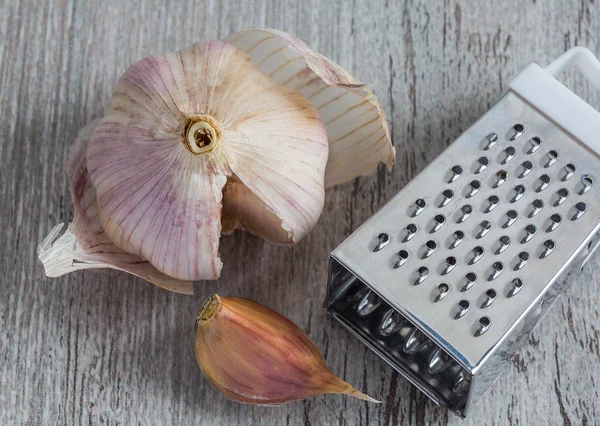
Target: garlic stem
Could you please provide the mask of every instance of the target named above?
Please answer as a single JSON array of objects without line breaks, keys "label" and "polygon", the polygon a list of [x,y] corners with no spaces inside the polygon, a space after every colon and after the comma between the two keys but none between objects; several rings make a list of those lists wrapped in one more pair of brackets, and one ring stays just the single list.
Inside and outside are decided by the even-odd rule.
[{"label": "garlic stem", "polygon": [[209,153],[215,149],[219,141],[220,135],[220,131],[214,120],[209,117],[204,115],[200,115],[189,119],[185,127],[185,132],[184,145],[194,154]]},{"label": "garlic stem", "polygon": [[198,316],[197,321],[197,325],[202,324],[214,317],[217,312],[221,306],[221,298],[216,294],[206,300]]}]

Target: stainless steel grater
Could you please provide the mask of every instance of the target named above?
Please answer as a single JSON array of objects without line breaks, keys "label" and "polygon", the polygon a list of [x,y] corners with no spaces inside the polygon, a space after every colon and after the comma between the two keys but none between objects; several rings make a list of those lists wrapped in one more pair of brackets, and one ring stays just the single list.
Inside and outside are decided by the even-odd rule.
[{"label": "stainless steel grater", "polygon": [[533,328],[570,283],[573,271],[578,273],[600,243],[600,114],[554,78],[566,68],[577,67],[596,87],[600,88],[600,63],[588,49],[574,47],[544,69],[532,63],[512,81],[501,100],[380,210],[331,253],[326,309],[329,313],[432,400],[464,417],[474,402],[484,395],[511,357],[523,346]]}]

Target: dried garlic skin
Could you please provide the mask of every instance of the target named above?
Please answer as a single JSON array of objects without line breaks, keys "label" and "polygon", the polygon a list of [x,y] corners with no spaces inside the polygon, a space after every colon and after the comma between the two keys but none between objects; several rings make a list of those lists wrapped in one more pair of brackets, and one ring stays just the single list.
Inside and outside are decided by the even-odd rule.
[{"label": "dried garlic skin", "polygon": [[161,273],[148,262],[138,256],[126,252],[115,246],[105,233],[100,223],[99,211],[96,199],[96,192],[90,181],[85,159],[85,155],[89,139],[100,120],[96,119],[81,129],[77,137],[69,149],[66,166],[69,182],[69,188],[74,208],[74,218],[64,233],[59,236],[64,224],[60,223],[53,228],[48,235],[38,246],[38,255],[45,269],[46,275],[50,277],[57,277],[77,270],[99,268],[112,268],[136,275],[160,287],[179,293],[193,294],[193,285],[191,281],[178,280]]},{"label": "dried garlic skin", "polygon": [[392,145],[387,119],[384,110],[369,86],[362,83],[352,75],[337,64],[311,48],[301,40],[287,33],[273,29],[252,29],[231,34],[224,40],[235,45],[249,54],[253,61],[259,65],[260,69],[280,83],[303,94],[317,109],[326,126],[329,144],[329,157],[325,177],[325,187],[328,188],[374,172],[381,161],[391,170],[395,161],[395,149]]},{"label": "dried garlic skin", "polygon": [[372,402],[379,402],[356,390],[329,370],[318,349],[300,328],[278,313],[263,305],[247,299],[214,295],[206,301],[197,319],[195,349],[197,362],[205,375],[216,388],[231,399],[246,403],[274,405],[323,394],[346,394]]},{"label": "dried garlic skin", "polygon": [[106,233],[119,248],[148,260],[158,270],[177,279],[188,280],[217,279],[223,266],[218,253],[220,234],[240,227],[276,243],[294,243],[304,237],[315,225],[323,208],[324,196],[324,177],[328,154],[327,133],[318,112],[302,94],[281,84],[262,72],[246,53],[231,44],[219,40],[195,44],[181,51],[144,58],[125,71],[115,89],[109,111],[93,134],[87,149],[87,164],[92,182],[96,189],[102,225]]}]

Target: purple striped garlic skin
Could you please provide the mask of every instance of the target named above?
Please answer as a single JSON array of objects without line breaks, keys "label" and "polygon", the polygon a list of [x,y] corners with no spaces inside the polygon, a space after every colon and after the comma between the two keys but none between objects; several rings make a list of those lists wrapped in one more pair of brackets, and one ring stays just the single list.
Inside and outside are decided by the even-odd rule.
[{"label": "purple striped garlic skin", "polygon": [[69,187],[74,208],[74,218],[64,233],[58,236],[65,224],[60,223],[54,227],[38,248],[38,255],[43,264],[47,277],[57,277],[78,270],[100,268],[112,268],[136,275],[158,286],[178,293],[193,294],[193,282],[175,279],[159,271],[141,257],[126,252],[118,248],[105,233],[100,223],[98,204],[96,200],[96,192],[90,181],[86,163],[86,151],[89,139],[100,120],[96,119],[83,128],[69,149],[66,166],[69,182]]},{"label": "purple striped garlic skin", "polygon": [[297,242],[313,228],[322,210],[324,198],[324,175],[328,154],[328,145],[326,131],[316,109],[298,92],[278,83],[260,70],[243,51],[225,42],[212,41],[193,45],[178,52],[144,58],[126,71],[117,84],[109,111],[93,134],[87,150],[87,163],[92,182],[96,188],[102,226],[114,243],[123,250],[141,256],[165,274],[182,280],[218,279],[222,265],[218,252],[222,215],[228,232],[236,228],[243,228],[279,243]]}]

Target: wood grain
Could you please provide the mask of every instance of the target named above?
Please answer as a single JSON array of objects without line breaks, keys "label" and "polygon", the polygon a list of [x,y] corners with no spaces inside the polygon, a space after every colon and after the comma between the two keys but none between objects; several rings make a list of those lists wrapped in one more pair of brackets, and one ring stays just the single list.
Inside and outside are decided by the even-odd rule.
[{"label": "wood grain", "polygon": [[[172,2],[148,1],[7,0],[0,3],[0,222],[1,226],[0,337],[0,424],[221,424],[225,425],[268,424],[495,425],[600,424],[600,258],[593,259],[568,293],[533,334],[528,344],[466,421],[438,408],[326,315],[321,307],[325,292],[328,253],[382,205],[498,99],[511,77],[533,60],[544,65],[572,45],[584,45],[600,53],[600,8],[594,0],[570,0],[481,2],[446,0],[441,2],[357,0],[251,1],[224,0]],[[397,166],[391,175],[383,170],[329,191],[321,220],[313,233],[294,248],[280,248],[241,233],[223,239],[221,248],[225,266],[221,281],[196,284],[197,296],[174,295],[126,274],[110,271],[84,271],[58,279],[46,279],[34,249],[55,223],[70,220],[72,213],[63,166],[68,146],[80,127],[106,110],[115,81],[127,66],[145,55],[179,49],[197,40],[222,38],[233,30],[270,26],[291,32],[373,84],[388,114],[397,152]],[[215,292],[249,297],[279,310],[303,327],[318,344],[332,369],[358,388],[384,401],[379,406],[339,396],[319,397],[274,408],[235,404],[210,388],[195,364],[193,350],[194,318],[204,298]],[[598,107],[600,98],[589,86],[577,83],[572,74],[566,81]]]}]

